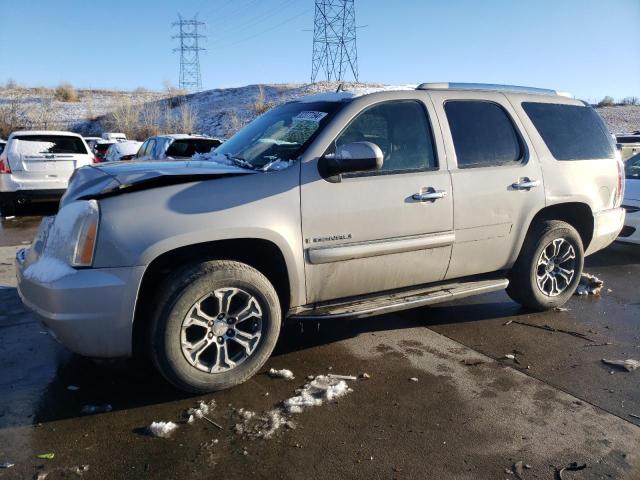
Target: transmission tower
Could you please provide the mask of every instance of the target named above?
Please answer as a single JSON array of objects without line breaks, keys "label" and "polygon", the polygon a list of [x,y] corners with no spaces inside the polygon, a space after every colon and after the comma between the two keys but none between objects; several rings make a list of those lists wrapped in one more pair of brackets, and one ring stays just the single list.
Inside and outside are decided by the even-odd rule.
[{"label": "transmission tower", "polygon": [[188,20],[179,15],[179,20],[172,23],[172,26],[178,27],[179,31],[178,35],[173,35],[172,38],[179,38],[180,46],[174,49],[174,52],[180,52],[180,63],[179,88],[189,91],[196,91],[201,90],[202,86],[200,66],[200,57],[199,52],[205,50],[200,44],[200,39],[206,38],[205,35],[200,34],[198,30],[200,27],[204,27],[205,23],[197,20],[197,16],[192,19]]},{"label": "transmission tower", "polygon": [[358,79],[355,10],[354,0],[315,0],[314,31],[311,83],[315,82],[319,72],[323,71],[327,81],[343,81],[350,70],[357,83]]}]

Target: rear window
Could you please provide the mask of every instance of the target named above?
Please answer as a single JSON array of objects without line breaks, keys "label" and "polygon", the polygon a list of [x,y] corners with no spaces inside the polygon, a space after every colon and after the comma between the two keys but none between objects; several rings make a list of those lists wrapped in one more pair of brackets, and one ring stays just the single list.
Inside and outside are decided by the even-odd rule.
[{"label": "rear window", "polygon": [[166,155],[172,157],[182,157],[189,158],[198,153],[209,153],[214,148],[220,145],[221,141],[210,139],[180,139],[173,142],[166,151]]},{"label": "rear window", "polygon": [[0,154],[2,154],[3,150],[4,152],[5,146],[7,144],[3,143],[0,143]]},{"label": "rear window", "polygon": [[26,143],[24,150],[31,154],[86,154],[88,153],[84,143],[81,138],[71,136],[51,135],[26,135],[13,137],[15,140],[19,140]]},{"label": "rear window", "polygon": [[96,144],[94,148],[99,153],[103,153],[107,151],[112,144],[108,143],[98,143],[100,144]]},{"label": "rear window", "polygon": [[523,102],[522,106],[556,160],[587,160],[592,159],[615,158],[615,146],[613,140],[600,116],[591,107],[548,103]]},{"label": "rear window", "polygon": [[509,116],[501,106],[493,102],[469,100],[450,100],[445,103],[445,109],[452,136],[457,159],[458,168],[471,168],[514,164],[523,160],[523,147],[519,136]]},{"label": "rear window", "polygon": [[616,138],[618,143],[640,143],[640,136],[617,136]]},{"label": "rear window", "polygon": [[626,161],[625,166],[625,171],[626,179],[640,179],[640,154],[639,154],[632,157]]}]

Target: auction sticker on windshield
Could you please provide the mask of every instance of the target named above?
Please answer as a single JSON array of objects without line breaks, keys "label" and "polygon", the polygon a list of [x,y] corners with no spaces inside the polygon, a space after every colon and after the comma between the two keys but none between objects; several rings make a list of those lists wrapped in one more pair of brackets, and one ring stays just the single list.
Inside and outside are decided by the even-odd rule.
[{"label": "auction sticker on windshield", "polygon": [[328,114],[326,112],[314,111],[302,111],[295,116],[292,120],[295,122],[306,121],[310,121],[318,123]]}]

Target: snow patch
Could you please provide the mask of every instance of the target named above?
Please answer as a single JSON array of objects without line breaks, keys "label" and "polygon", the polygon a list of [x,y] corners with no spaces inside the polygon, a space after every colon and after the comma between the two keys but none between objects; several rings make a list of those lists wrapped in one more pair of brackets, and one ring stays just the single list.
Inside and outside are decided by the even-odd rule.
[{"label": "snow patch", "polygon": [[174,431],[178,428],[178,425],[172,422],[158,421],[160,422],[153,422],[149,427],[149,431],[153,436],[161,438],[169,438]]},{"label": "snow patch", "polygon": [[[242,422],[235,425],[235,432],[240,435],[253,439],[271,439],[283,426],[295,430],[295,424],[285,413],[281,408],[276,408],[259,415],[254,413],[247,418],[243,419],[241,414]],[[244,416],[248,412],[244,410]],[[237,411],[238,415],[242,409]]]},{"label": "snow patch", "polygon": [[205,416],[209,414],[216,406],[215,399],[208,402],[200,401],[197,408],[190,408],[185,412],[188,417],[188,423],[193,423],[193,418],[201,419]]},{"label": "snow patch", "polygon": [[52,142],[32,141],[15,139],[10,142],[10,154],[17,155],[30,156],[48,154],[51,148],[52,148],[56,145]]},{"label": "snow patch", "polygon": [[278,370],[271,368],[268,373],[270,377],[275,378],[282,378],[287,380],[291,380],[295,379],[295,377],[292,371],[285,369]]},{"label": "snow patch", "polygon": [[52,282],[69,275],[75,274],[76,270],[71,267],[66,263],[56,258],[46,256],[41,258],[36,262],[27,267],[23,274],[24,278],[34,281],[44,283]]},{"label": "snow patch", "polygon": [[323,375],[319,375],[305,385],[302,389],[298,390],[297,395],[288,399],[283,402],[284,407],[288,413],[300,413],[307,407],[319,406],[328,401],[332,401],[345,395],[352,391],[344,380],[333,378]]},{"label": "snow patch", "polygon": [[600,295],[604,282],[594,275],[583,273],[581,277],[580,282],[576,290],[576,294],[581,296],[584,295]]}]

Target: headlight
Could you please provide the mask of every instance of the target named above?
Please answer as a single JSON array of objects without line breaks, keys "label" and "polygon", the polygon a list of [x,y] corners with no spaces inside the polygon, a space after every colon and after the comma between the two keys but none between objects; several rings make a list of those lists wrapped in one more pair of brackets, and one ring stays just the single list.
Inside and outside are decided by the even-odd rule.
[{"label": "headlight", "polygon": [[64,261],[74,267],[88,267],[92,265],[99,224],[99,207],[96,199],[86,201],[76,201],[66,205],[57,214],[53,225],[46,240],[45,255],[54,257]]}]

